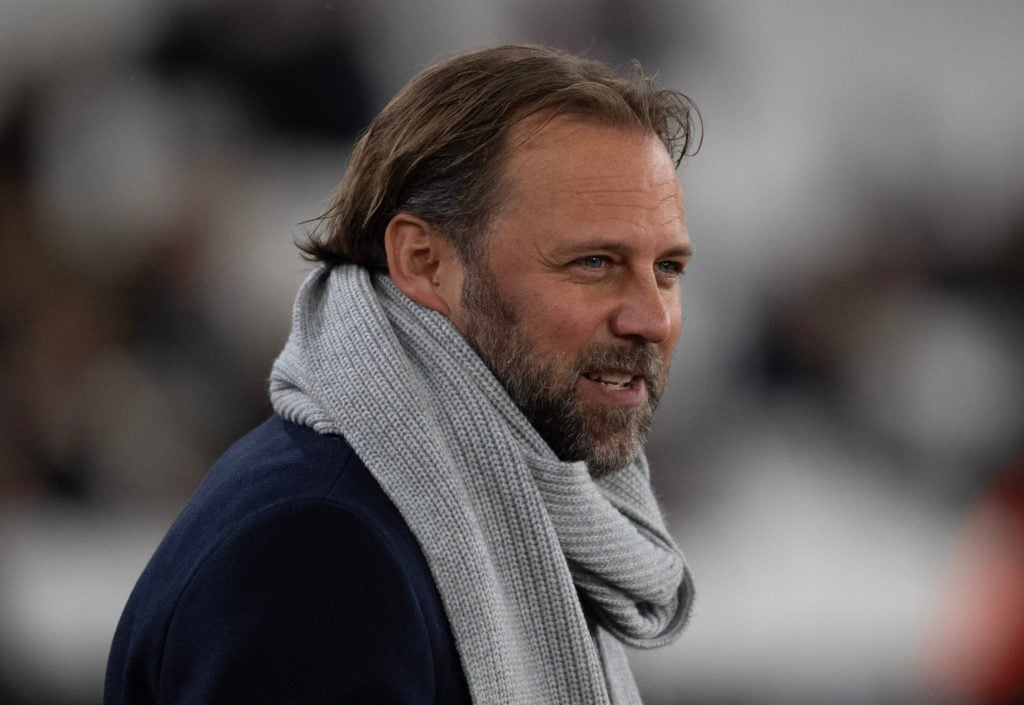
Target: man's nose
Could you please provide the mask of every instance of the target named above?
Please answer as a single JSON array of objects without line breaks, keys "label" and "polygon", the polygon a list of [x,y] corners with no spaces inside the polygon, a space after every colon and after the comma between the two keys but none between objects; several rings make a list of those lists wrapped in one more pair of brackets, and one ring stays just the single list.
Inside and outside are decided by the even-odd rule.
[{"label": "man's nose", "polygon": [[678,306],[677,293],[662,290],[653,276],[648,280],[631,282],[622,292],[619,304],[611,319],[611,331],[615,336],[625,338],[639,338],[651,343],[659,344],[665,341],[671,333],[673,307]]}]

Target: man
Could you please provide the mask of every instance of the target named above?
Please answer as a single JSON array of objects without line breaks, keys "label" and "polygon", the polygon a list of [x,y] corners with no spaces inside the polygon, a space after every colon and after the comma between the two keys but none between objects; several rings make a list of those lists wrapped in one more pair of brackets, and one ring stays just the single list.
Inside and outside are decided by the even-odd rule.
[{"label": "man", "polygon": [[644,76],[619,77],[602,64],[542,48],[509,46],[465,54],[425,69],[390,102],[357,144],[339,191],[306,252],[323,262],[299,289],[289,341],[273,367],[269,388],[276,415],[229,450],[210,472],[142,574],[115,635],[106,682],[106,703],[634,703],[640,701],[621,646],[655,647],[678,636],[693,598],[689,573],[664,526],[650,491],[642,447],[681,327],[679,280],[692,252],[675,167],[693,141],[689,102],[676,92],[656,90]]}]

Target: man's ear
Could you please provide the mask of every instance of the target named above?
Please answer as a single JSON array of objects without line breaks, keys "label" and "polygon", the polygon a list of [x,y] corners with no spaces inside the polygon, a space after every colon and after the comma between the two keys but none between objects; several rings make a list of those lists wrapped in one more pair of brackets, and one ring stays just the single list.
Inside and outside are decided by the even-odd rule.
[{"label": "man's ear", "polygon": [[454,311],[459,311],[462,279],[462,264],[452,244],[435,228],[421,219],[407,213],[397,213],[388,224],[384,236],[389,273],[399,290],[415,302],[451,318]]}]

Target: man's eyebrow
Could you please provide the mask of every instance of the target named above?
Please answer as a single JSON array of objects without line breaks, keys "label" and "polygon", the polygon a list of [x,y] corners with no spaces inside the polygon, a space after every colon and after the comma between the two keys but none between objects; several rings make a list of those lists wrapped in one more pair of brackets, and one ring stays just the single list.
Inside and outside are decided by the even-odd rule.
[{"label": "man's eyebrow", "polygon": [[692,258],[694,251],[694,247],[690,244],[684,245],[672,248],[665,252],[662,256],[687,258]]},{"label": "man's eyebrow", "polygon": [[[559,249],[566,253],[575,253],[589,251],[600,251],[611,252],[622,255],[632,254],[636,249],[631,243],[618,240],[612,240],[594,239],[571,244]],[[673,247],[659,254],[659,257],[671,257],[690,258],[693,254],[693,246],[689,243]]]}]

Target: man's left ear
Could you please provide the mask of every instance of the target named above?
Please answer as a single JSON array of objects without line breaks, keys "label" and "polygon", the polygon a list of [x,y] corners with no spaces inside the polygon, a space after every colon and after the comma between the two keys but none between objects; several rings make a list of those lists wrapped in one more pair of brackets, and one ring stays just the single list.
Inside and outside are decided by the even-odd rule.
[{"label": "man's left ear", "polygon": [[459,308],[463,273],[462,265],[453,245],[445,237],[426,221],[407,213],[397,213],[386,226],[384,237],[389,273],[398,288],[409,298],[427,308],[437,311],[450,318]]}]

